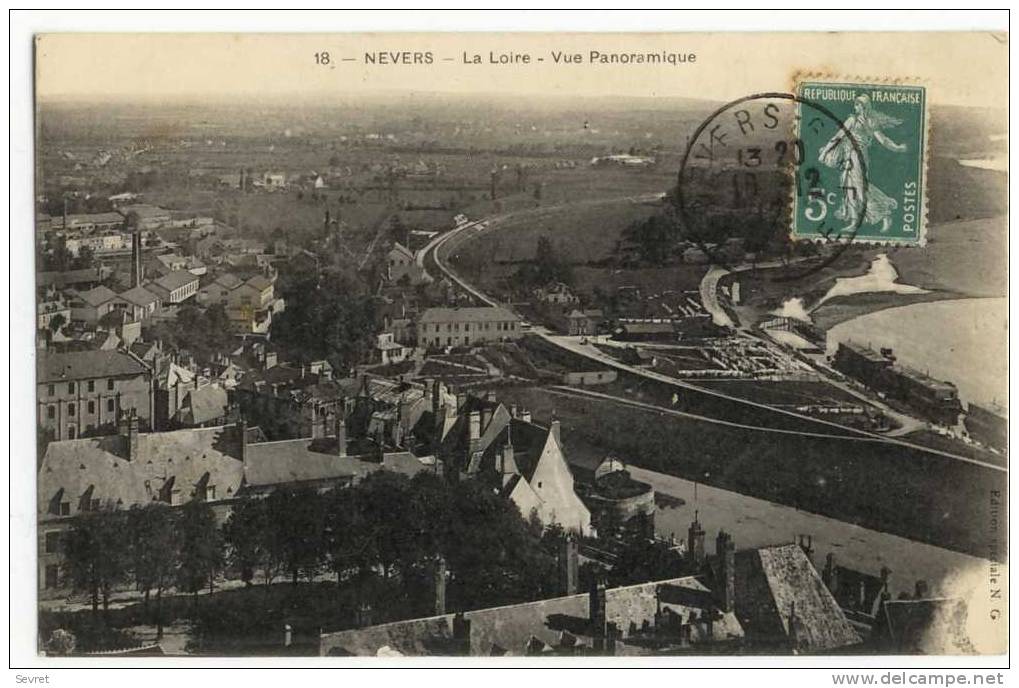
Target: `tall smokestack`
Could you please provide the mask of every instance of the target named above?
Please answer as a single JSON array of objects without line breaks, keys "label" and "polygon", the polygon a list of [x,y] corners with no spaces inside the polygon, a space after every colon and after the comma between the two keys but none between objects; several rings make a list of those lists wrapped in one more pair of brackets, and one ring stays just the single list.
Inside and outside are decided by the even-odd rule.
[{"label": "tall smokestack", "polygon": [[142,278],[141,265],[141,241],[140,230],[137,217],[131,217],[128,221],[128,228],[131,233],[131,244],[132,248],[131,267],[131,283],[132,287],[136,287],[140,286]]}]

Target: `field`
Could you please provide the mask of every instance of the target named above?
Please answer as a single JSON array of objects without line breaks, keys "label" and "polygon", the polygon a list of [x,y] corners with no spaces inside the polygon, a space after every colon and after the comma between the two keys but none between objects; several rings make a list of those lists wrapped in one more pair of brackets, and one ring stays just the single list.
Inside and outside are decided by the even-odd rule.
[{"label": "field", "polygon": [[734,396],[765,404],[785,406],[812,404],[835,404],[840,403],[861,404],[859,399],[837,387],[822,381],[770,381],[726,380],[724,381],[697,381],[698,386],[716,390]]}]

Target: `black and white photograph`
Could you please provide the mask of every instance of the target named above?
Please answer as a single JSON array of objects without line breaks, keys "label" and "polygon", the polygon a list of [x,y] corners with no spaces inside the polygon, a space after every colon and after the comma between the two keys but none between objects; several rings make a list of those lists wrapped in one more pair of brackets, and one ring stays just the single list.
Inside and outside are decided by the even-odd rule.
[{"label": "black and white photograph", "polygon": [[[1008,259],[1008,27],[994,31],[913,31],[907,16],[896,31],[353,31],[330,19],[315,31],[42,31],[31,34],[31,196],[20,201],[35,218],[11,225],[12,262],[25,257],[10,295],[28,317],[12,324],[11,340],[33,341],[10,365],[25,381],[15,463],[31,477],[20,522],[33,547],[18,558],[35,618],[10,620],[35,651],[25,662],[172,667],[214,658],[316,663],[319,668],[474,659],[472,666],[624,666],[633,663],[855,667],[876,661],[964,658],[970,668],[1008,663]],[[989,669],[961,683],[1002,684]],[[856,683],[851,669],[821,682]]]}]

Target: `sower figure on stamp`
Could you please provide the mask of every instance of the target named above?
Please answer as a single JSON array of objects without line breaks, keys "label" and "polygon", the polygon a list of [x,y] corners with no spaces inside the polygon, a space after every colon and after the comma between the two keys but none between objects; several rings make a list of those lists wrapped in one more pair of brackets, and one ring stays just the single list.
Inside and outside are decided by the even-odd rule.
[{"label": "sower figure on stamp", "polygon": [[[842,129],[837,132],[821,150],[818,157],[819,162],[828,167],[841,171],[842,202],[836,210],[836,217],[847,222],[845,233],[862,224],[881,224],[881,233],[887,233],[891,227],[892,214],[898,207],[897,201],[886,194],[869,179],[866,185],[865,200],[861,192],[864,187],[864,170],[853,161],[854,148],[847,135],[852,136],[863,156],[865,165],[870,168],[869,150],[872,142],[876,141],[889,151],[900,153],[907,151],[907,145],[893,142],[882,130],[900,125],[901,120],[876,110],[872,106],[868,95],[859,95],[854,102],[854,114],[847,118]],[[860,222],[860,212],[864,212],[863,223]]]}]

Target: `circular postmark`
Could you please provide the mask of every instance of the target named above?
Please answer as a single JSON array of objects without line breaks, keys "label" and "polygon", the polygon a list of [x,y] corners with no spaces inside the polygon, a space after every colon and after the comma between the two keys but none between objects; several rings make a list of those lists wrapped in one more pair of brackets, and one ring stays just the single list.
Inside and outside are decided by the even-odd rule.
[{"label": "circular postmark", "polygon": [[[767,92],[742,97],[718,108],[698,126],[685,147],[676,188],[676,202],[683,237],[695,244],[709,263],[728,268],[752,253],[773,268],[773,281],[797,280],[830,264],[853,242],[866,214],[867,191],[866,156],[842,120],[824,106],[791,93]],[[818,150],[806,150],[801,133],[803,126],[826,134],[827,143]],[[839,188],[825,188],[820,182],[822,166],[836,170]]]}]

